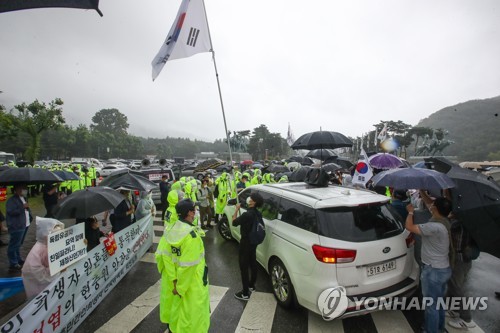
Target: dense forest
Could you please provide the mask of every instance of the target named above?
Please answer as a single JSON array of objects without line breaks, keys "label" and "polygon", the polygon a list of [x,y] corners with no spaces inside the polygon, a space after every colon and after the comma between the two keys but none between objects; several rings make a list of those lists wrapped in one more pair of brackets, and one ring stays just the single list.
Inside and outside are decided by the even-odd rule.
[{"label": "dense forest", "polygon": [[[48,103],[36,101],[29,104],[23,103],[8,111],[0,104],[0,151],[12,152],[20,159],[32,162],[36,160],[63,160],[78,156],[83,157],[141,159],[147,156],[155,156],[159,158],[171,158],[178,156],[193,159],[196,153],[205,152],[224,153],[228,151],[226,137],[210,142],[165,136],[164,138],[144,138],[128,134],[128,117],[116,109],[103,109],[95,113],[89,126],[81,124],[75,127],[66,124],[63,113],[63,101],[57,98]],[[448,142],[444,149],[437,151],[427,150],[426,154],[435,153],[441,155],[456,156],[458,160],[500,160],[500,97],[470,101],[445,108],[434,113],[422,120],[415,127],[398,120],[381,120],[378,124],[374,124],[374,130],[352,139],[353,149],[344,149],[343,154],[355,160],[359,154],[362,145],[366,151],[376,152],[380,150],[379,142],[375,138],[383,132],[398,143],[398,148],[395,153],[405,158],[417,154],[422,147],[432,142]],[[263,124],[256,128],[233,133],[232,136],[245,143],[243,151],[248,153],[256,160],[265,159],[283,159],[293,154],[286,140],[278,133],[273,133]]]},{"label": "dense forest", "polygon": [[419,122],[418,126],[434,128],[435,129],[442,128],[448,131],[447,139],[455,142],[445,150],[445,155],[457,156],[459,160],[463,161],[468,160],[478,161],[489,160],[500,160],[500,96],[481,100],[473,100],[444,108],[434,113]]}]

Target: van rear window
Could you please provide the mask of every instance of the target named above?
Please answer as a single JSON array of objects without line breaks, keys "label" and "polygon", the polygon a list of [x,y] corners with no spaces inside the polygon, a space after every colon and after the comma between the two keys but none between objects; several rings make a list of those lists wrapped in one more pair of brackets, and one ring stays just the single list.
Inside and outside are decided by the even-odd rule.
[{"label": "van rear window", "polygon": [[404,223],[389,204],[381,205],[370,205],[354,207],[342,207],[323,209],[317,211],[319,234],[327,237],[345,241],[358,242],[365,242],[389,238],[402,233],[404,230]]}]

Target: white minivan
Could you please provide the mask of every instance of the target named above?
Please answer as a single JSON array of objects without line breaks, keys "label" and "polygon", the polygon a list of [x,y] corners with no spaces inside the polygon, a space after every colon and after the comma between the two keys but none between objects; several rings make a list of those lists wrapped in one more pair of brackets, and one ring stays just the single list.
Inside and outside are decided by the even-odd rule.
[{"label": "white minivan", "polygon": [[[239,201],[242,205],[241,212],[245,211],[247,197],[254,192],[258,192],[264,198],[264,205],[260,208],[266,227],[266,236],[264,242],[257,247],[257,260],[269,274],[275,297],[280,305],[288,307],[296,303],[316,313],[321,313],[318,307],[318,297],[326,289],[341,286],[345,288],[348,299],[348,307],[343,317],[363,314],[371,311],[354,300],[372,297],[386,299],[413,294],[418,285],[419,268],[414,258],[413,237],[404,227],[404,222],[389,203],[389,198],[368,190],[360,190],[338,186],[317,187],[302,183],[284,183],[251,186],[239,193]],[[219,221],[218,228],[222,238],[240,240],[240,227],[234,227],[229,222],[235,210],[234,204],[229,203],[225,210],[225,216]]]}]

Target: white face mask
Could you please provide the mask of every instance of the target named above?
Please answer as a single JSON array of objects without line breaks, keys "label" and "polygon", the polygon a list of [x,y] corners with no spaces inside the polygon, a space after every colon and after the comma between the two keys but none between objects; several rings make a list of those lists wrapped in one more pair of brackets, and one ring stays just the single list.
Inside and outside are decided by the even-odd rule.
[{"label": "white face mask", "polygon": [[246,202],[247,206],[250,205],[251,197],[249,197],[251,196],[247,197]]},{"label": "white face mask", "polygon": [[28,195],[28,190],[27,189],[23,189],[21,193],[22,196],[25,197]]}]

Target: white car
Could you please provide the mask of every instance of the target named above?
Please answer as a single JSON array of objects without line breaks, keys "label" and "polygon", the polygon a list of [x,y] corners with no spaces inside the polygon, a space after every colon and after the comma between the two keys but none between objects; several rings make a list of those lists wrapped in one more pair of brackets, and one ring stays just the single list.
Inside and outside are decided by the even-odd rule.
[{"label": "white car", "polygon": [[119,170],[128,169],[126,166],[122,165],[110,165],[108,164],[100,170],[100,176],[105,177],[109,176],[112,173]]},{"label": "white car", "polygon": [[[389,298],[397,296],[409,296],[416,290],[418,283],[419,267],[414,258],[413,237],[404,227],[404,223],[388,202],[389,198],[367,190],[358,190],[339,186],[315,187],[302,182],[251,186],[240,193],[241,212],[245,211],[247,197],[254,192],[261,194],[264,199],[264,205],[260,208],[266,227],[266,236],[263,243],[257,246],[257,260],[269,274],[275,297],[280,305],[287,307],[296,303],[312,311],[321,314],[318,305],[318,298],[325,289],[341,286],[345,288],[348,301],[347,310],[342,317],[357,315],[373,311],[360,306],[356,299],[363,297]],[[218,229],[223,238],[240,240],[240,227],[233,227],[230,222],[236,206],[229,204],[225,210],[225,217],[219,221]]]}]

